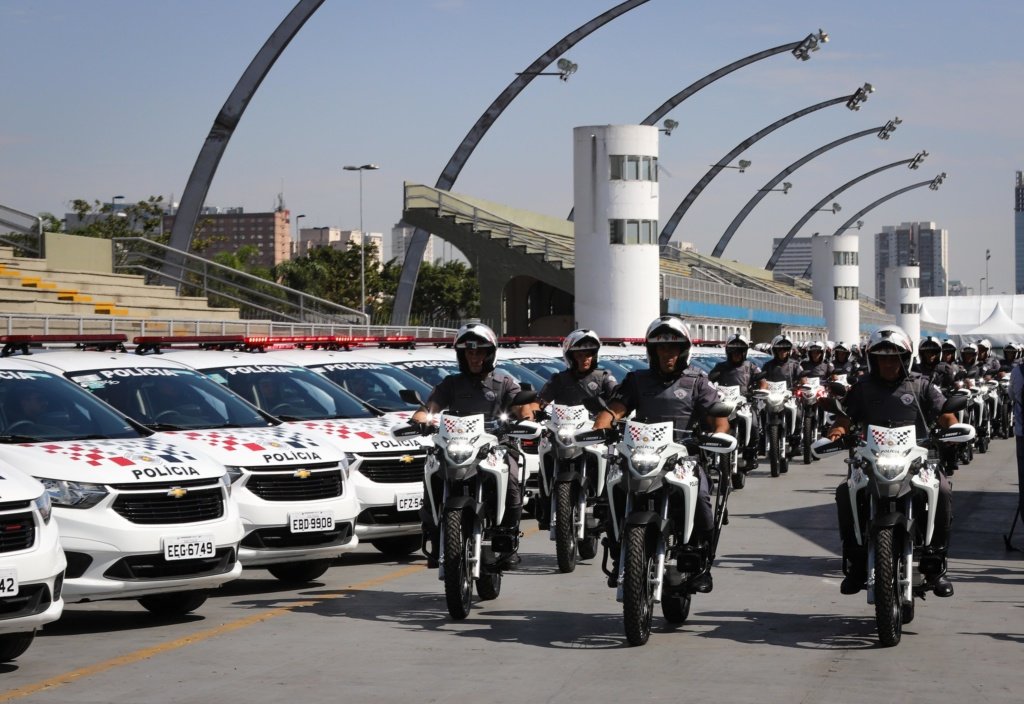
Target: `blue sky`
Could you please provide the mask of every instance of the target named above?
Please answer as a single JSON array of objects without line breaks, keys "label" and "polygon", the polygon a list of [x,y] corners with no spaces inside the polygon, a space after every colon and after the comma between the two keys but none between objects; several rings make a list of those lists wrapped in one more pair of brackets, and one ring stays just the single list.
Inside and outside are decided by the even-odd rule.
[{"label": "blue sky", "polygon": [[[1019,50],[1024,4],[1008,0],[859,2],[652,0],[594,33],[567,53],[580,69],[568,82],[539,77],[520,95],[481,142],[452,190],[559,216],[571,208],[571,130],[576,125],[636,123],[696,79],[743,56],[800,39],[821,26],[832,40],[807,63],[782,54],[733,73],[692,97],[669,114],[681,127],[661,142],[661,218],[664,222],[708,167],[751,134],[788,113],[851,92],[867,80],[877,89],[859,112],[829,107],[777,131],[744,154],[754,165],[743,175],[727,169],[712,182],[681,222],[676,235],[707,253],[753,193],[786,166],[823,144],[899,116],[904,122],[888,142],[865,137],[831,151],[792,174],[790,194],[769,194],[745,221],[726,251],[726,257],[763,266],[773,237],[781,235],[822,196],[859,174],[926,149],[931,154],[919,172],[895,169],[867,180],[839,197],[841,214],[818,213],[800,234],[830,233],[856,211],[885,194],[945,171],[949,176],[939,192],[917,189],[876,209],[867,216],[863,234],[906,220],[933,220],[950,231],[951,277],[975,286],[985,273],[984,249],[991,248],[990,275],[994,293],[1013,290],[1013,173],[1024,166],[1020,127],[1024,104],[1024,61]],[[564,35],[615,4],[612,0],[327,0],[284,52],[252,101],[232,139],[206,202],[269,211],[281,189],[293,214],[304,213],[303,226],[358,227],[358,176],[341,170],[342,164],[378,163],[382,170],[364,175],[364,223],[367,230],[386,231],[401,217],[402,181],[433,184],[457,145],[481,113],[519,72]],[[248,63],[294,3],[279,0],[0,0],[0,97],[0,203],[29,212],[65,212],[69,200],[180,195],[212,120]],[[862,262],[871,260],[871,239],[862,238]]]}]

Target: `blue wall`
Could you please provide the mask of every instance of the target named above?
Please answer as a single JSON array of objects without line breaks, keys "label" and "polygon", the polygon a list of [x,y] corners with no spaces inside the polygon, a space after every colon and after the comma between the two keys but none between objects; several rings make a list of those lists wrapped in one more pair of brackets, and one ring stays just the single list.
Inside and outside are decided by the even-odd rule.
[{"label": "blue wall", "polygon": [[825,321],[823,317],[793,314],[727,305],[707,303],[678,299],[667,299],[667,313],[685,316],[697,316],[725,320],[752,321],[762,323],[770,323],[809,327],[825,327]]}]

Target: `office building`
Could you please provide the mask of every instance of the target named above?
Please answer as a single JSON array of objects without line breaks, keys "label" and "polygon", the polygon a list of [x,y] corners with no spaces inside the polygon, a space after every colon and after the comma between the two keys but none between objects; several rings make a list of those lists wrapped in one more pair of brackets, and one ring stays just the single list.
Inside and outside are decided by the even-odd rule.
[{"label": "office building", "polygon": [[[254,246],[257,252],[256,259],[249,263],[268,268],[291,259],[290,211],[281,207],[273,212],[245,213],[241,207],[223,208],[204,207],[197,221],[191,250],[210,260],[221,252],[235,253],[243,246]],[[175,214],[166,214],[163,220],[164,232],[170,232],[173,226]]]},{"label": "office building", "polygon": [[[775,265],[773,272],[792,277],[810,277],[809,269],[812,262],[812,237],[794,237],[786,246]],[[773,238],[772,249],[773,253],[778,247],[783,238]]]},{"label": "office building", "polygon": [[886,287],[885,272],[890,267],[918,265],[920,270],[920,296],[925,297],[948,296],[948,231],[940,228],[933,222],[905,222],[898,226],[883,226],[882,232],[875,234],[875,298],[884,304],[886,299]]},{"label": "office building", "polygon": [[[407,249],[411,241],[415,228],[404,223],[400,222],[393,226],[390,236],[390,259],[394,259],[400,265],[404,264]],[[423,256],[423,262],[434,263],[434,250],[435,236],[431,235],[428,239]]]},{"label": "office building", "polygon": [[[337,249],[344,250],[348,248],[350,243],[360,245],[363,241],[376,247],[375,266],[380,267],[380,254],[383,248],[383,233],[368,232],[364,233],[358,230],[342,230],[338,228],[326,227],[302,228],[299,232],[299,239],[295,244],[294,257],[306,256],[311,249],[318,247],[331,247]],[[367,258],[371,257],[368,252]]]},{"label": "office building", "polygon": [[1014,195],[1014,232],[1015,254],[1015,294],[1024,294],[1024,175],[1021,171],[1017,171]]}]

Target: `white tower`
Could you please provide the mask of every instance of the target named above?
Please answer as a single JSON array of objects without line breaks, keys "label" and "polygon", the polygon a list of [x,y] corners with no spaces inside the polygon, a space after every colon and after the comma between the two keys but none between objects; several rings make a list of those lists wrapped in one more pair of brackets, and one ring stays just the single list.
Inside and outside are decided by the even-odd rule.
[{"label": "white tower", "polygon": [[860,338],[859,267],[859,241],[856,234],[816,237],[812,239],[812,259],[814,275],[813,290],[814,298],[822,303],[823,312],[831,340],[855,344]]},{"label": "white tower", "polygon": [[659,130],[654,126],[626,125],[578,126],[574,131],[575,315],[577,326],[594,329],[603,337],[643,337],[648,324],[660,314],[660,298],[657,160]]},{"label": "white tower", "polygon": [[920,267],[915,265],[891,267],[885,270],[886,299],[886,312],[894,316],[897,324],[905,331],[912,341],[915,353],[920,339]]}]

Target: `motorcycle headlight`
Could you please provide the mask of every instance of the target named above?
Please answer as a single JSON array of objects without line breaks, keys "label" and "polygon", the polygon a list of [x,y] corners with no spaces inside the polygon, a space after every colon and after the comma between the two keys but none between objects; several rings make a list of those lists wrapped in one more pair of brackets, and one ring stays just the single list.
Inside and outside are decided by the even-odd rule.
[{"label": "motorcycle headlight", "polygon": [[54,505],[71,508],[84,509],[93,507],[109,494],[104,485],[42,478],[38,478],[46,488],[49,497]]},{"label": "motorcycle headlight", "polygon": [[576,429],[570,426],[560,426],[557,430],[557,435],[560,443],[567,446],[574,445]]},{"label": "motorcycle headlight", "polygon": [[451,460],[456,464],[461,464],[467,461],[473,454],[475,450],[474,446],[470,443],[466,442],[456,442],[448,445],[446,452]]},{"label": "motorcycle headlight", "polygon": [[901,457],[895,456],[884,456],[876,459],[875,466],[877,473],[885,479],[892,480],[899,476],[905,470],[905,462]]},{"label": "motorcycle headlight", "polygon": [[655,470],[661,462],[661,456],[656,453],[645,453],[632,455],[632,464],[636,471],[642,474],[646,474]]},{"label": "motorcycle headlight", "polygon": [[45,492],[35,499],[34,504],[36,508],[39,512],[44,524],[49,524],[52,516],[52,502],[48,492]]}]

